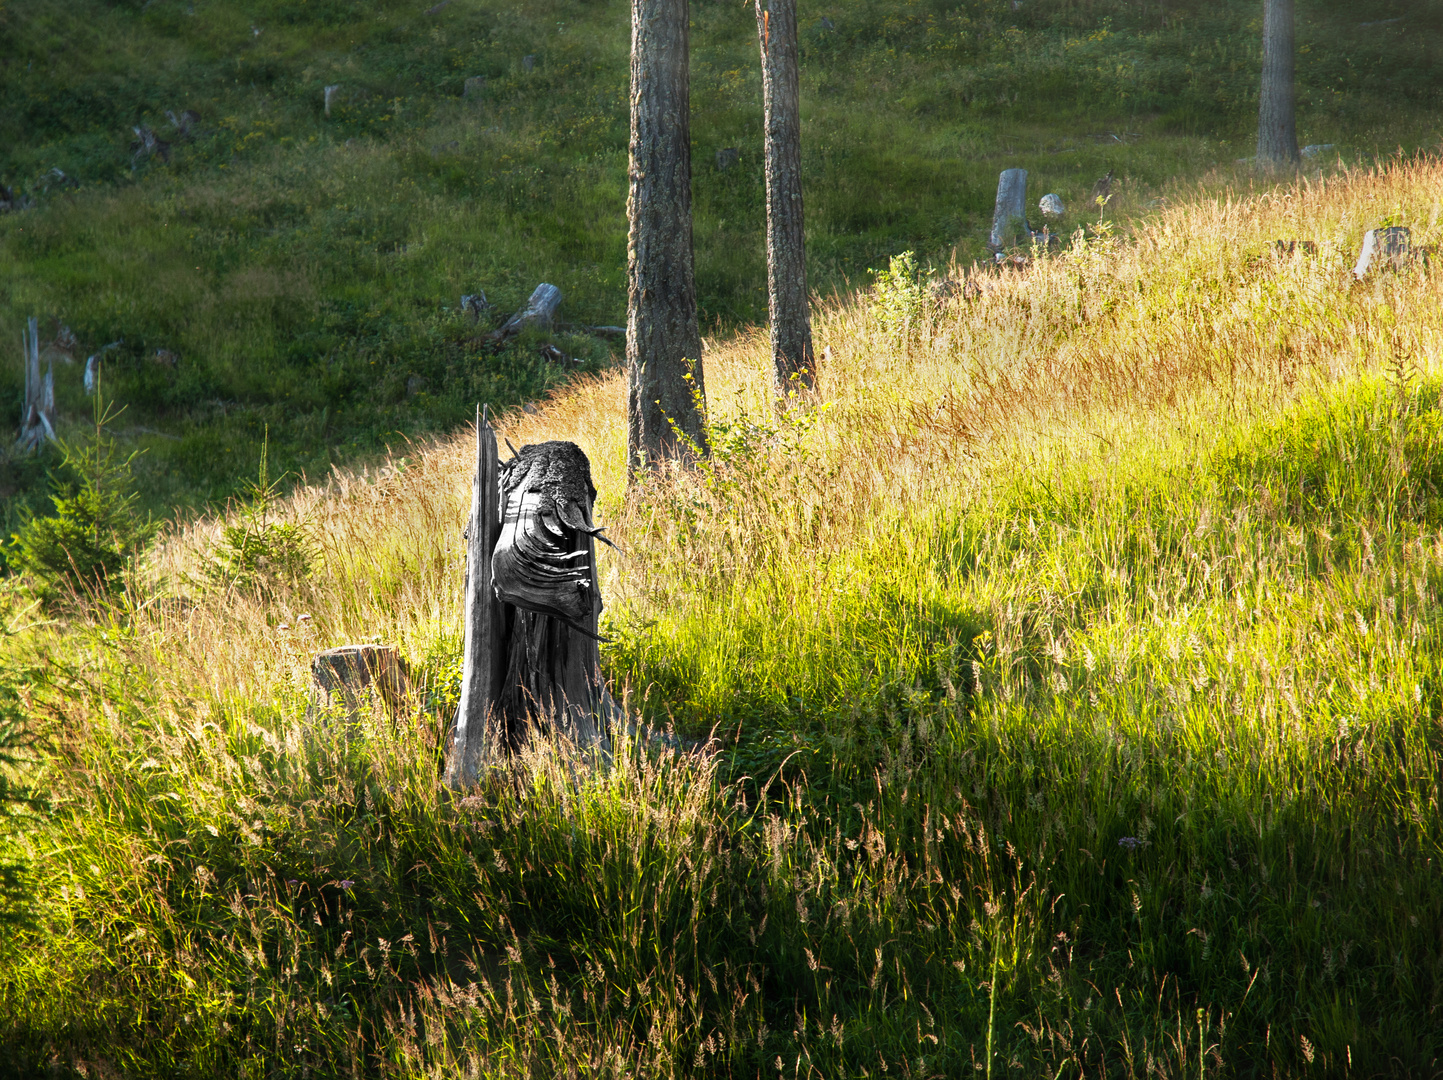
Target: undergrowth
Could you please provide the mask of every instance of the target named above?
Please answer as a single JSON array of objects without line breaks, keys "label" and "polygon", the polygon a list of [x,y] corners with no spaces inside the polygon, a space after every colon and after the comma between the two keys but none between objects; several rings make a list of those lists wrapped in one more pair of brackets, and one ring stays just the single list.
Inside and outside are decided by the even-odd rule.
[{"label": "undergrowth", "polygon": [[[0,936],[0,1038],[23,1067],[133,1075],[628,1076],[1427,1076],[1439,1072],[1443,602],[1443,381],[1438,270],[1422,262],[1357,283],[1347,273],[1360,231],[1387,204],[1429,241],[1439,166],[1418,160],[1295,185],[1263,198],[1200,193],[1132,236],[1088,237],[1020,272],[971,275],[975,289],[932,292],[901,327],[879,324],[869,296],[818,311],[817,397],[772,410],[765,334],[745,335],[708,357],[709,419],[724,451],[704,470],[657,474],[627,491],[622,377],[592,377],[503,424],[513,443],[571,437],[590,454],[601,519],[624,551],[603,562],[608,678],[634,715],[713,742],[694,754],[623,740],[612,768],[580,769],[545,743],[460,798],[443,794],[438,773],[458,676],[465,516],[475,449],[466,436],[418,449],[403,468],[338,474],[273,506],[317,540],[311,574],[257,588],[198,585],[227,518],[169,531],[129,593],[9,641],[15,700],[46,749],[26,778],[51,801],[4,850],[29,868],[31,921]],[[412,710],[342,715],[310,701],[308,660],[319,647],[374,637],[398,644],[413,666]],[[1280,256],[1271,241],[1284,231],[1314,237],[1317,250]]]}]

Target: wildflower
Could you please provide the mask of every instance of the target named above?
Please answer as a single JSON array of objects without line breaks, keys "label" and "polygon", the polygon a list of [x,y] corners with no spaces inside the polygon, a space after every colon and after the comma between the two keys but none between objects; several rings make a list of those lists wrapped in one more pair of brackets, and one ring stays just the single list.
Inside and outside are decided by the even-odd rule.
[{"label": "wildflower", "polygon": [[1130,852],[1142,847],[1150,846],[1150,841],[1131,836],[1127,836],[1119,839],[1118,846]]},{"label": "wildflower", "polygon": [[348,892],[352,889],[355,884],[354,880],[345,879],[334,883],[342,890]]}]

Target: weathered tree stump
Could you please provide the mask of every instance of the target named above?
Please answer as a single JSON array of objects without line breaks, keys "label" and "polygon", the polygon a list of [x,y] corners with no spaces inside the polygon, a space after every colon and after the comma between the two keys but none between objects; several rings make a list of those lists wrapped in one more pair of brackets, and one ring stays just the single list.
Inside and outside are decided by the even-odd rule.
[{"label": "weathered tree stump", "polygon": [[48,365],[43,379],[40,373],[38,322],[37,318],[29,318],[26,330],[22,331],[22,346],[25,364],[24,399],[20,431],[16,446],[18,452],[27,453],[34,451],[44,440],[57,441],[54,428],[55,408],[53,363]]},{"label": "weathered tree stump", "polygon": [[576,444],[556,441],[522,447],[510,461],[499,464],[494,431],[482,420],[478,425],[478,458],[471,519],[467,531],[466,639],[461,700],[446,768],[446,784],[455,789],[474,784],[483,766],[522,748],[537,734],[558,737],[581,751],[610,752],[610,719],[615,707],[600,677],[597,624],[602,605],[595,565],[595,541],[602,535],[591,519],[595,494],[587,458]]},{"label": "weathered tree stump", "polygon": [[369,693],[374,692],[388,712],[395,714],[403,709],[409,686],[409,673],[396,645],[353,644],[332,648],[317,654],[312,660],[311,669],[316,704],[342,707],[348,717],[354,717],[362,708]]},{"label": "weathered tree stump", "polygon": [[550,329],[555,320],[556,313],[564,296],[559,287],[546,283],[541,283],[534,290],[525,306],[519,310],[497,331],[492,336],[499,341],[517,335],[527,327],[537,327],[544,330]]},{"label": "weathered tree stump", "polygon": [[1371,270],[1384,265],[1396,270],[1402,269],[1410,259],[1410,231],[1407,227],[1394,226],[1368,231],[1365,235],[1359,258],[1353,272],[1357,280],[1362,280]]},{"label": "weathered tree stump", "polygon": [[988,246],[995,254],[1028,241],[1031,235],[1026,216],[1026,199],[1027,169],[1007,169],[1000,174],[994,210],[994,218]]}]

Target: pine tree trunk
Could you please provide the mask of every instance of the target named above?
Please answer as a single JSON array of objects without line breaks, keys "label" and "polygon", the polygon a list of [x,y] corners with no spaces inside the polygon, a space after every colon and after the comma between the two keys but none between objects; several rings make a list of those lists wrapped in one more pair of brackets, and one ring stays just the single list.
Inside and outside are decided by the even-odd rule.
[{"label": "pine tree trunk", "polygon": [[1263,56],[1259,116],[1258,163],[1271,167],[1296,167],[1301,161],[1296,135],[1294,73],[1294,0],[1264,0]]},{"label": "pine tree trunk", "polygon": [[804,222],[801,178],[798,50],[795,0],[755,0],[764,90],[768,277],[770,329],[776,393],[784,395],[799,383],[808,389],[814,385],[814,365],[804,257]]},{"label": "pine tree trunk", "polygon": [[672,432],[672,421],[696,448],[705,452],[705,435],[695,396],[704,392],[695,291],[690,186],[688,0],[632,0],[632,24],[627,357],[629,384],[629,473],[671,458],[689,458],[691,449]]}]

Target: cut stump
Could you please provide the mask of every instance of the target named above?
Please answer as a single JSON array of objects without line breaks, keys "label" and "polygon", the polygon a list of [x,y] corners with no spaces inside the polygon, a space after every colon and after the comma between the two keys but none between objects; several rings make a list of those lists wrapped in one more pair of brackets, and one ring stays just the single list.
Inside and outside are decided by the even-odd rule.
[{"label": "cut stump", "polygon": [[312,680],[317,704],[343,708],[348,717],[353,717],[362,709],[370,692],[378,697],[388,712],[394,715],[403,709],[409,689],[409,673],[397,647],[393,645],[367,644],[349,644],[329,649],[317,654],[311,664]]}]

